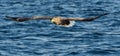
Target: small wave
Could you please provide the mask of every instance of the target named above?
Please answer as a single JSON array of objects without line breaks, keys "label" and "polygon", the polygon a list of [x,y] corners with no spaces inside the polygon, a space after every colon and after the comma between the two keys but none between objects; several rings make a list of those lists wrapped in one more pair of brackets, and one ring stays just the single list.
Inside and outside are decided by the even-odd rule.
[{"label": "small wave", "polygon": [[96,54],[110,54],[118,52],[115,50],[105,50],[99,49],[101,50],[93,50],[87,51],[87,53]]}]

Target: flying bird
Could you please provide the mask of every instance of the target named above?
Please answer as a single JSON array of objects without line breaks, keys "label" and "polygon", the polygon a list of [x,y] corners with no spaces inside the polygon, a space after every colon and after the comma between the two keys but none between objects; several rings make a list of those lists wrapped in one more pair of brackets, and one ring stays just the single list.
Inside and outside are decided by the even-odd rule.
[{"label": "flying bird", "polygon": [[49,20],[53,23],[60,26],[64,26],[65,27],[74,25],[74,21],[79,21],[83,22],[81,21],[85,22],[89,22],[99,18],[108,14],[109,13],[105,13],[97,16],[86,18],[66,18],[57,16],[57,17],[43,16],[35,16],[28,18],[30,17],[18,17],[6,16],[6,18],[8,18],[14,21],[21,22],[31,20]]}]

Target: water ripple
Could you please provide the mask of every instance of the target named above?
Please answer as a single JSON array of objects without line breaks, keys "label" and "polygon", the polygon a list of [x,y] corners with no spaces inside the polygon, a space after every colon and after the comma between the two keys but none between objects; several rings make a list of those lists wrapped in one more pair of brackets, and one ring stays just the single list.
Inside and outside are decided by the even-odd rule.
[{"label": "water ripple", "polygon": [[[93,1],[91,0],[74,0],[76,1],[70,0],[49,0],[51,1],[44,0],[38,1],[40,0],[18,0],[20,1],[12,0],[1,0],[0,3],[0,10],[1,8],[0,15],[0,40],[0,56],[102,56],[119,56],[120,50],[120,40],[119,42],[120,33],[119,28],[120,30],[119,23],[120,19],[119,12],[120,14],[119,3],[120,1],[118,0],[111,0],[107,1],[107,0],[102,1],[98,0]],[[50,23],[50,21],[48,20],[35,20],[23,22],[16,22],[6,19],[4,16],[8,15],[13,16],[21,16],[29,17],[37,15],[40,16],[53,16],[72,17],[84,17],[86,18],[92,16],[99,15],[106,12],[110,13],[109,15],[102,17],[92,22],[76,22],[76,24],[72,27],[64,27],[58,26],[54,24]]]}]

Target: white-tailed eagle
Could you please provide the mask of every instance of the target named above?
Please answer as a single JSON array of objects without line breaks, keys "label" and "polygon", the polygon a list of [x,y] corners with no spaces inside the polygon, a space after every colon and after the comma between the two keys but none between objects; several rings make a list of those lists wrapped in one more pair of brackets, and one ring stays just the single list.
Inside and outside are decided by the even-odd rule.
[{"label": "white-tailed eagle", "polygon": [[87,18],[67,18],[61,17],[57,17],[43,16],[34,16],[30,18],[26,17],[17,17],[7,16],[5,17],[15,21],[20,22],[31,20],[49,20],[53,23],[57,25],[64,26],[66,27],[72,24],[73,23],[75,22],[73,21],[80,21],[87,22],[92,21],[101,17],[102,16],[107,15],[109,13],[106,13],[102,14],[98,16],[91,17]]}]

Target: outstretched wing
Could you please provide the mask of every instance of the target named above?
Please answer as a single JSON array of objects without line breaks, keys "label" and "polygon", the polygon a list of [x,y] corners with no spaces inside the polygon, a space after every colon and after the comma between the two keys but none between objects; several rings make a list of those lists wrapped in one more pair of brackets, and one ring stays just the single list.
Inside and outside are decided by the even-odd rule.
[{"label": "outstretched wing", "polygon": [[105,14],[101,14],[101,15],[88,18],[67,18],[67,20],[74,21],[83,21],[87,22],[92,21],[101,17],[109,14],[110,13],[103,13]]},{"label": "outstretched wing", "polygon": [[[53,17],[45,16],[34,16],[30,18],[26,17],[17,17],[7,16],[5,17],[15,21],[20,22],[31,20],[49,20],[53,19]],[[61,18],[63,19],[73,21],[84,21],[89,22],[87,21],[92,21],[101,17],[108,14],[109,13],[106,13],[102,14],[98,16],[87,18]]]},{"label": "outstretched wing", "polygon": [[42,16],[34,16],[30,18],[26,17],[17,17],[7,16],[5,17],[15,21],[20,22],[31,20],[38,20],[36,19],[41,20],[50,20],[54,17]]}]

